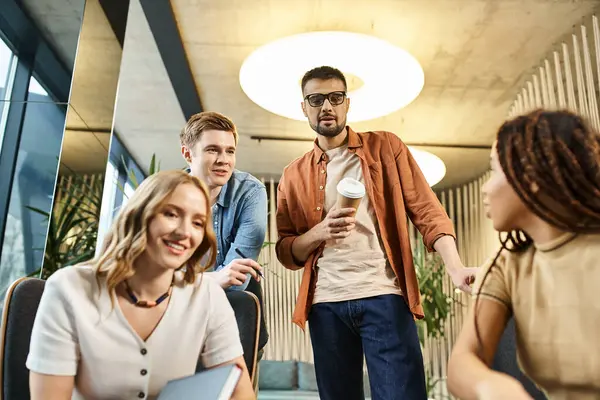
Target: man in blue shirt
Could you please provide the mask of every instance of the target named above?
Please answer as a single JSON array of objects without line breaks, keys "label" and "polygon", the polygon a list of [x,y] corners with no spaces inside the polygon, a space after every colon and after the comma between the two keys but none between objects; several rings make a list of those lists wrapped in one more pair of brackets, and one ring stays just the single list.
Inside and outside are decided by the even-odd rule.
[{"label": "man in blue shirt", "polygon": [[263,270],[256,261],[264,244],[267,222],[267,197],[265,185],[250,174],[235,169],[238,134],[234,123],[224,115],[214,112],[202,112],[192,116],[180,134],[181,152],[189,167],[191,174],[202,180],[208,187],[211,199],[213,226],[217,238],[218,250],[214,272],[208,272],[225,290],[245,290],[253,277],[260,282],[258,272]]},{"label": "man in blue shirt", "polygon": [[267,223],[267,197],[265,185],[250,174],[235,169],[238,134],[234,123],[224,115],[214,112],[202,112],[192,116],[180,134],[181,152],[188,165],[190,173],[203,181],[207,186],[210,194],[213,226],[216,236],[218,249],[214,270],[208,273],[226,290],[248,290],[258,297],[261,309],[261,317],[257,361],[262,358],[264,347],[268,340],[261,289],[259,283],[260,277],[256,271],[262,271],[262,267],[256,262],[263,246]]}]

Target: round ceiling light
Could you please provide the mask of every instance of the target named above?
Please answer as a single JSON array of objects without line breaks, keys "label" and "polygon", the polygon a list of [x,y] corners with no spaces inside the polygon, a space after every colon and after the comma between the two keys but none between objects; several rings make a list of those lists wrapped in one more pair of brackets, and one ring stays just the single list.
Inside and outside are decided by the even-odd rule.
[{"label": "round ceiling light", "polygon": [[337,68],[349,76],[357,78],[358,84],[354,85],[349,82],[350,110],[348,114],[348,122],[369,120],[387,115],[404,107],[413,101],[420,93],[424,84],[424,73],[419,63],[411,54],[381,39],[367,35],[345,32],[327,31],[305,33],[282,38],[259,47],[246,58],[240,70],[240,84],[243,90],[250,99],[263,108],[273,113],[296,120],[305,120],[300,104],[302,95],[299,83],[306,72],[313,68],[325,65]]},{"label": "round ceiling light", "polygon": [[437,156],[431,153],[411,147],[409,145],[410,152],[423,173],[430,187],[440,182],[444,177],[446,173],[446,168],[444,162]]}]

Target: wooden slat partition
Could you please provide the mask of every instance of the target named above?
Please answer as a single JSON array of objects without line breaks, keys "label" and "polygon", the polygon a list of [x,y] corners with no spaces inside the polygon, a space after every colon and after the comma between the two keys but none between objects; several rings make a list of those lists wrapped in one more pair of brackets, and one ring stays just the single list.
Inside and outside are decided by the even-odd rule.
[{"label": "wooden slat partition", "polygon": [[600,32],[598,18],[594,15],[588,21],[575,29],[569,41],[563,42],[552,52],[551,56],[541,61],[536,73],[532,74],[516,97],[507,114],[512,117],[538,108],[555,109],[566,109],[576,112],[585,117],[596,130],[600,130],[600,116],[598,94],[600,87]]}]

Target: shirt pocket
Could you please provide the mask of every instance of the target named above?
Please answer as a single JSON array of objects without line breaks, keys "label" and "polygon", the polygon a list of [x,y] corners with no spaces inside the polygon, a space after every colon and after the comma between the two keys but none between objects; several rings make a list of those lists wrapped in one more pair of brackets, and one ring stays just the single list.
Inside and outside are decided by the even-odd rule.
[{"label": "shirt pocket", "polygon": [[381,162],[377,161],[369,165],[368,169],[373,192],[374,195],[382,195],[384,192],[384,183],[383,170]]}]

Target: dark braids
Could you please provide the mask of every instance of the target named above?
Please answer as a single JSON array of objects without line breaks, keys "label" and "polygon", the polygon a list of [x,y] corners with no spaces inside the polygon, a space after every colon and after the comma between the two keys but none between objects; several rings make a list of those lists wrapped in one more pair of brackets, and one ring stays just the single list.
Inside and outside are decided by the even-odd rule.
[{"label": "dark braids", "polygon": [[[600,233],[600,136],[587,125],[582,118],[568,111],[551,111],[537,110],[508,121],[501,126],[497,135],[497,149],[499,162],[508,182],[530,211],[549,224],[565,231],[577,233]],[[501,247],[484,276],[478,290],[475,302],[475,316],[477,311],[481,290],[488,275],[495,266],[503,250],[514,252],[523,252],[531,246],[532,240],[523,231],[512,231],[504,239],[500,235]],[[481,337],[475,317],[475,331],[481,353]]]},{"label": "dark braids", "polygon": [[580,233],[600,232],[600,136],[589,128],[581,117],[565,111],[544,111],[538,110],[503,124],[498,133],[497,144],[499,161],[509,183],[528,208],[539,217],[548,223],[562,230]]}]

